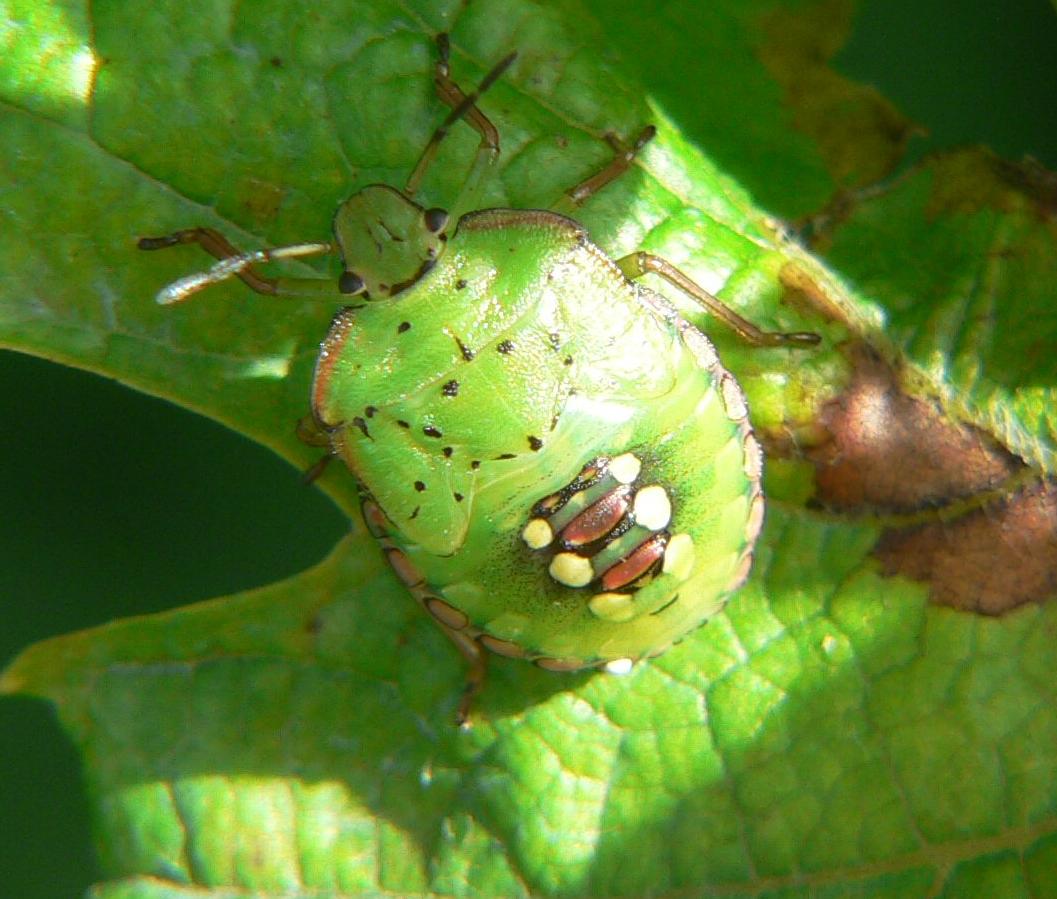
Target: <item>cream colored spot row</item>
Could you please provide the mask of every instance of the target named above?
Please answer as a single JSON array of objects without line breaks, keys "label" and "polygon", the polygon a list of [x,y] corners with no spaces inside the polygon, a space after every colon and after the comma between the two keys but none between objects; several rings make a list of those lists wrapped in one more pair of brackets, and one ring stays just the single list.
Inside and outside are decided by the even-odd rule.
[{"label": "cream colored spot row", "polygon": [[751,569],[753,561],[753,554],[751,550],[747,550],[739,561],[737,568],[727,588],[730,591],[738,589],[747,579]]},{"label": "cream colored spot row", "polygon": [[679,533],[671,537],[665,549],[661,571],[665,574],[670,574],[680,580],[686,580],[692,571],[695,559],[695,551],[692,537],[686,533]]},{"label": "cream colored spot row", "polygon": [[585,586],[593,580],[595,575],[589,560],[574,553],[564,552],[558,554],[553,558],[549,567],[549,572],[552,578],[560,583],[570,587],[580,587]]},{"label": "cream colored spot row", "polygon": [[588,603],[590,611],[597,617],[606,620],[617,622],[627,621],[635,617],[634,600],[633,595],[611,592],[606,592],[594,595]]},{"label": "cream colored spot row", "polygon": [[619,483],[627,485],[633,483],[638,477],[641,470],[641,462],[633,453],[626,453],[609,460],[608,473]]},{"label": "cream colored spot row", "polygon": [[522,539],[530,549],[537,550],[542,549],[549,545],[554,540],[554,533],[550,524],[544,519],[537,518],[529,521],[522,532]]},{"label": "cream colored spot row", "polygon": [[652,531],[658,531],[664,529],[670,521],[672,512],[670,500],[664,488],[658,485],[652,485],[639,490],[635,495],[633,505],[633,512],[636,523]]}]

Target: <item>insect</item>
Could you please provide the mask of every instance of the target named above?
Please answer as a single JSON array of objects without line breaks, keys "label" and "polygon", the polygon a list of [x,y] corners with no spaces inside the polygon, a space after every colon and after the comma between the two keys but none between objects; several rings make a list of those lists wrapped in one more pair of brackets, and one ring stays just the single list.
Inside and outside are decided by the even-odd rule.
[{"label": "insect", "polygon": [[[359,483],[365,522],[402,582],[472,663],[461,718],[482,681],[486,650],[560,672],[604,665],[616,670],[661,653],[716,613],[748,575],[764,512],[759,449],[739,384],[720,362],[708,338],[637,279],[650,271],[697,301],[752,345],[803,347],[819,342],[817,334],[765,332],[743,319],[665,260],[641,251],[614,261],[593,243],[582,226],[554,209],[473,209],[473,197],[499,153],[499,132],[476,103],[513,62],[515,53],[501,60],[469,94],[450,78],[448,40],[441,34],[434,81],[438,96],[451,110],[434,133],[402,191],[382,183],[365,186],[337,208],[333,240],[240,252],[215,230],[196,228],[138,242],[144,250],[195,242],[220,261],[161,290],[157,301],[172,304],[233,276],[261,294],[314,295],[343,304],[321,345],[311,395],[311,415],[298,426],[301,438],[343,461]],[[481,141],[454,214],[417,204],[415,194],[445,135],[460,119],[476,129]],[[612,137],[615,156],[610,164],[566,192],[555,207],[573,210],[627,170],[654,132],[648,126],[630,146]],[[273,259],[340,253],[344,269],[338,280],[267,277],[256,267]]]}]

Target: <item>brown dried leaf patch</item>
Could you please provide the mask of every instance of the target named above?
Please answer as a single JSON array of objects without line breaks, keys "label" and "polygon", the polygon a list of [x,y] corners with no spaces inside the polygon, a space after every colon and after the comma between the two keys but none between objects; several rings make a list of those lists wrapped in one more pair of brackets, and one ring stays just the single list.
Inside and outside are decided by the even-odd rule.
[{"label": "brown dried leaf patch", "polygon": [[816,502],[829,509],[874,514],[905,514],[943,506],[998,488],[1024,467],[1020,461],[981,430],[950,420],[935,403],[905,393],[894,370],[862,343],[848,349],[854,374],[847,390],[822,408],[819,422],[827,438],[806,454],[816,466]]},{"label": "brown dried leaf patch", "polygon": [[950,418],[936,402],[907,393],[897,371],[863,343],[847,348],[854,374],[846,391],[823,407],[818,421],[823,438],[804,452],[816,467],[815,503],[831,511],[879,517],[890,524],[874,550],[886,575],[901,575],[928,584],[933,602],[993,616],[1028,602],[1041,602],[1057,597],[1057,489],[1052,482],[1033,479],[1025,464],[982,430]]},{"label": "brown dried leaf patch", "polygon": [[979,508],[951,522],[939,521],[908,529],[886,531],[874,551],[886,575],[900,575],[928,583],[934,603],[994,616],[1026,603],[1052,599],[1057,593],[1057,483],[1036,482],[1009,497]]}]

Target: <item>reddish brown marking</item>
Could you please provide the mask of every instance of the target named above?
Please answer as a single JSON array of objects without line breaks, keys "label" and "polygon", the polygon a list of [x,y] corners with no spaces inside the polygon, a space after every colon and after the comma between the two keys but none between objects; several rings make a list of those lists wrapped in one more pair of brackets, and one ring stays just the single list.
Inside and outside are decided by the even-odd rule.
[{"label": "reddish brown marking", "polygon": [[469,624],[469,619],[465,614],[448,603],[436,597],[430,597],[425,600],[426,608],[440,623],[455,630],[461,630]]},{"label": "reddish brown marking", "polygon": [[622,486],[604,496],[573,519],[561,532],[560,537],[568,546],[582,546],[600,539],[610,532],[626,514],[630,506],[630,487]]},{"label": "reddish brown marking", "polygon": [[377,538],[385,536],[388,531],[389,523],[387,518],[378,505],[374,501],[368,500],[362,504],[362,513],[367,527],[371,534]]},{"label": "reddish brown marking", "polygon": [[341,356],[353,325],[354,310],[346,309],[336,315],[323,343],[317,360],[312,392],[312,408],[320,422],[327,423],[322,413],[324,398],[328,395],[330,381],[336,363]]},{"label": "reddish brown marking", "polygon": [[387,558],[396,575],[407,587],[414,587],[424,582],[423,576],[403,552],[395,547],[386,551]]},{"label": "reddish brown marking", "polygon": [[499,655],[511,658],[516,658],[520,659],[525,657],[525,650],[515,643],[508,641],[499,639],[487,634],[483,634],[478,638],[480,643],[488,650]]},{"label": "reddish brown marking", "polygon": [[608,459],[600,460],[597,459],[584,466],[577,478],[577,482],[585,485],[592,482],[599,477],[603,470],[603,466],[608,463]]},{"label": "reddish brown marking", "polygon": [[602,589],[608,591],[618,589],[631,583],[644,574],[662,558],[668,537],[663,533],[655,535],[637,547],[630,555],[607,570],[601,580]]},{"label": "reddish brown marking", "polygon": [[604,471],[604,466],[608,464],[608,459],[596,459],[585,466],[574,480],[563,489],[545,497],[536,503],[533,514],[536,517],[541,516],[548,517],[562,507],[573,496],[581,490],[593,484]]},{"label": "reddish brown marking", "polygon": [[535,660],[535,664],[539,667],[545,670],[557,672],[568,672],[580,670],[585,667],[585,661],[578,659],[541,657]]},{"label": "reddish brown marking", "polygon": [[548,515],[555,511],[560,505],[562,498],[560,494],[553,494],[538,502],[536,508],[537,512],[542,515]]}]

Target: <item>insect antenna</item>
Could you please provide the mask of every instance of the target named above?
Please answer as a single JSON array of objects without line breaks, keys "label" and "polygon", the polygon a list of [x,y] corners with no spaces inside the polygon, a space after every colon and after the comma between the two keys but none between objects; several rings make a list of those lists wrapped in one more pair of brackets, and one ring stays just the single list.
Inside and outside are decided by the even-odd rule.
[{"label": "insect antenna", "polygon": [[333,292],[330,282],[319,279],[291,278],[268,278],[258,273],[253,266],[275,260],[333,253],[334,247],[329,243],[312,242],[241,252],[218,232],[210,228],[199,227],[181,230],[161,237],[142,237],[137,242],[138,249],[152,251],[187,244],[196,243],[219,260],[210,269],[186,276],[164,287],[156,296],[156,301],[163,305],[178,303],[214,284],[237,277],[258,293],[271,295],[307,295]]}]

